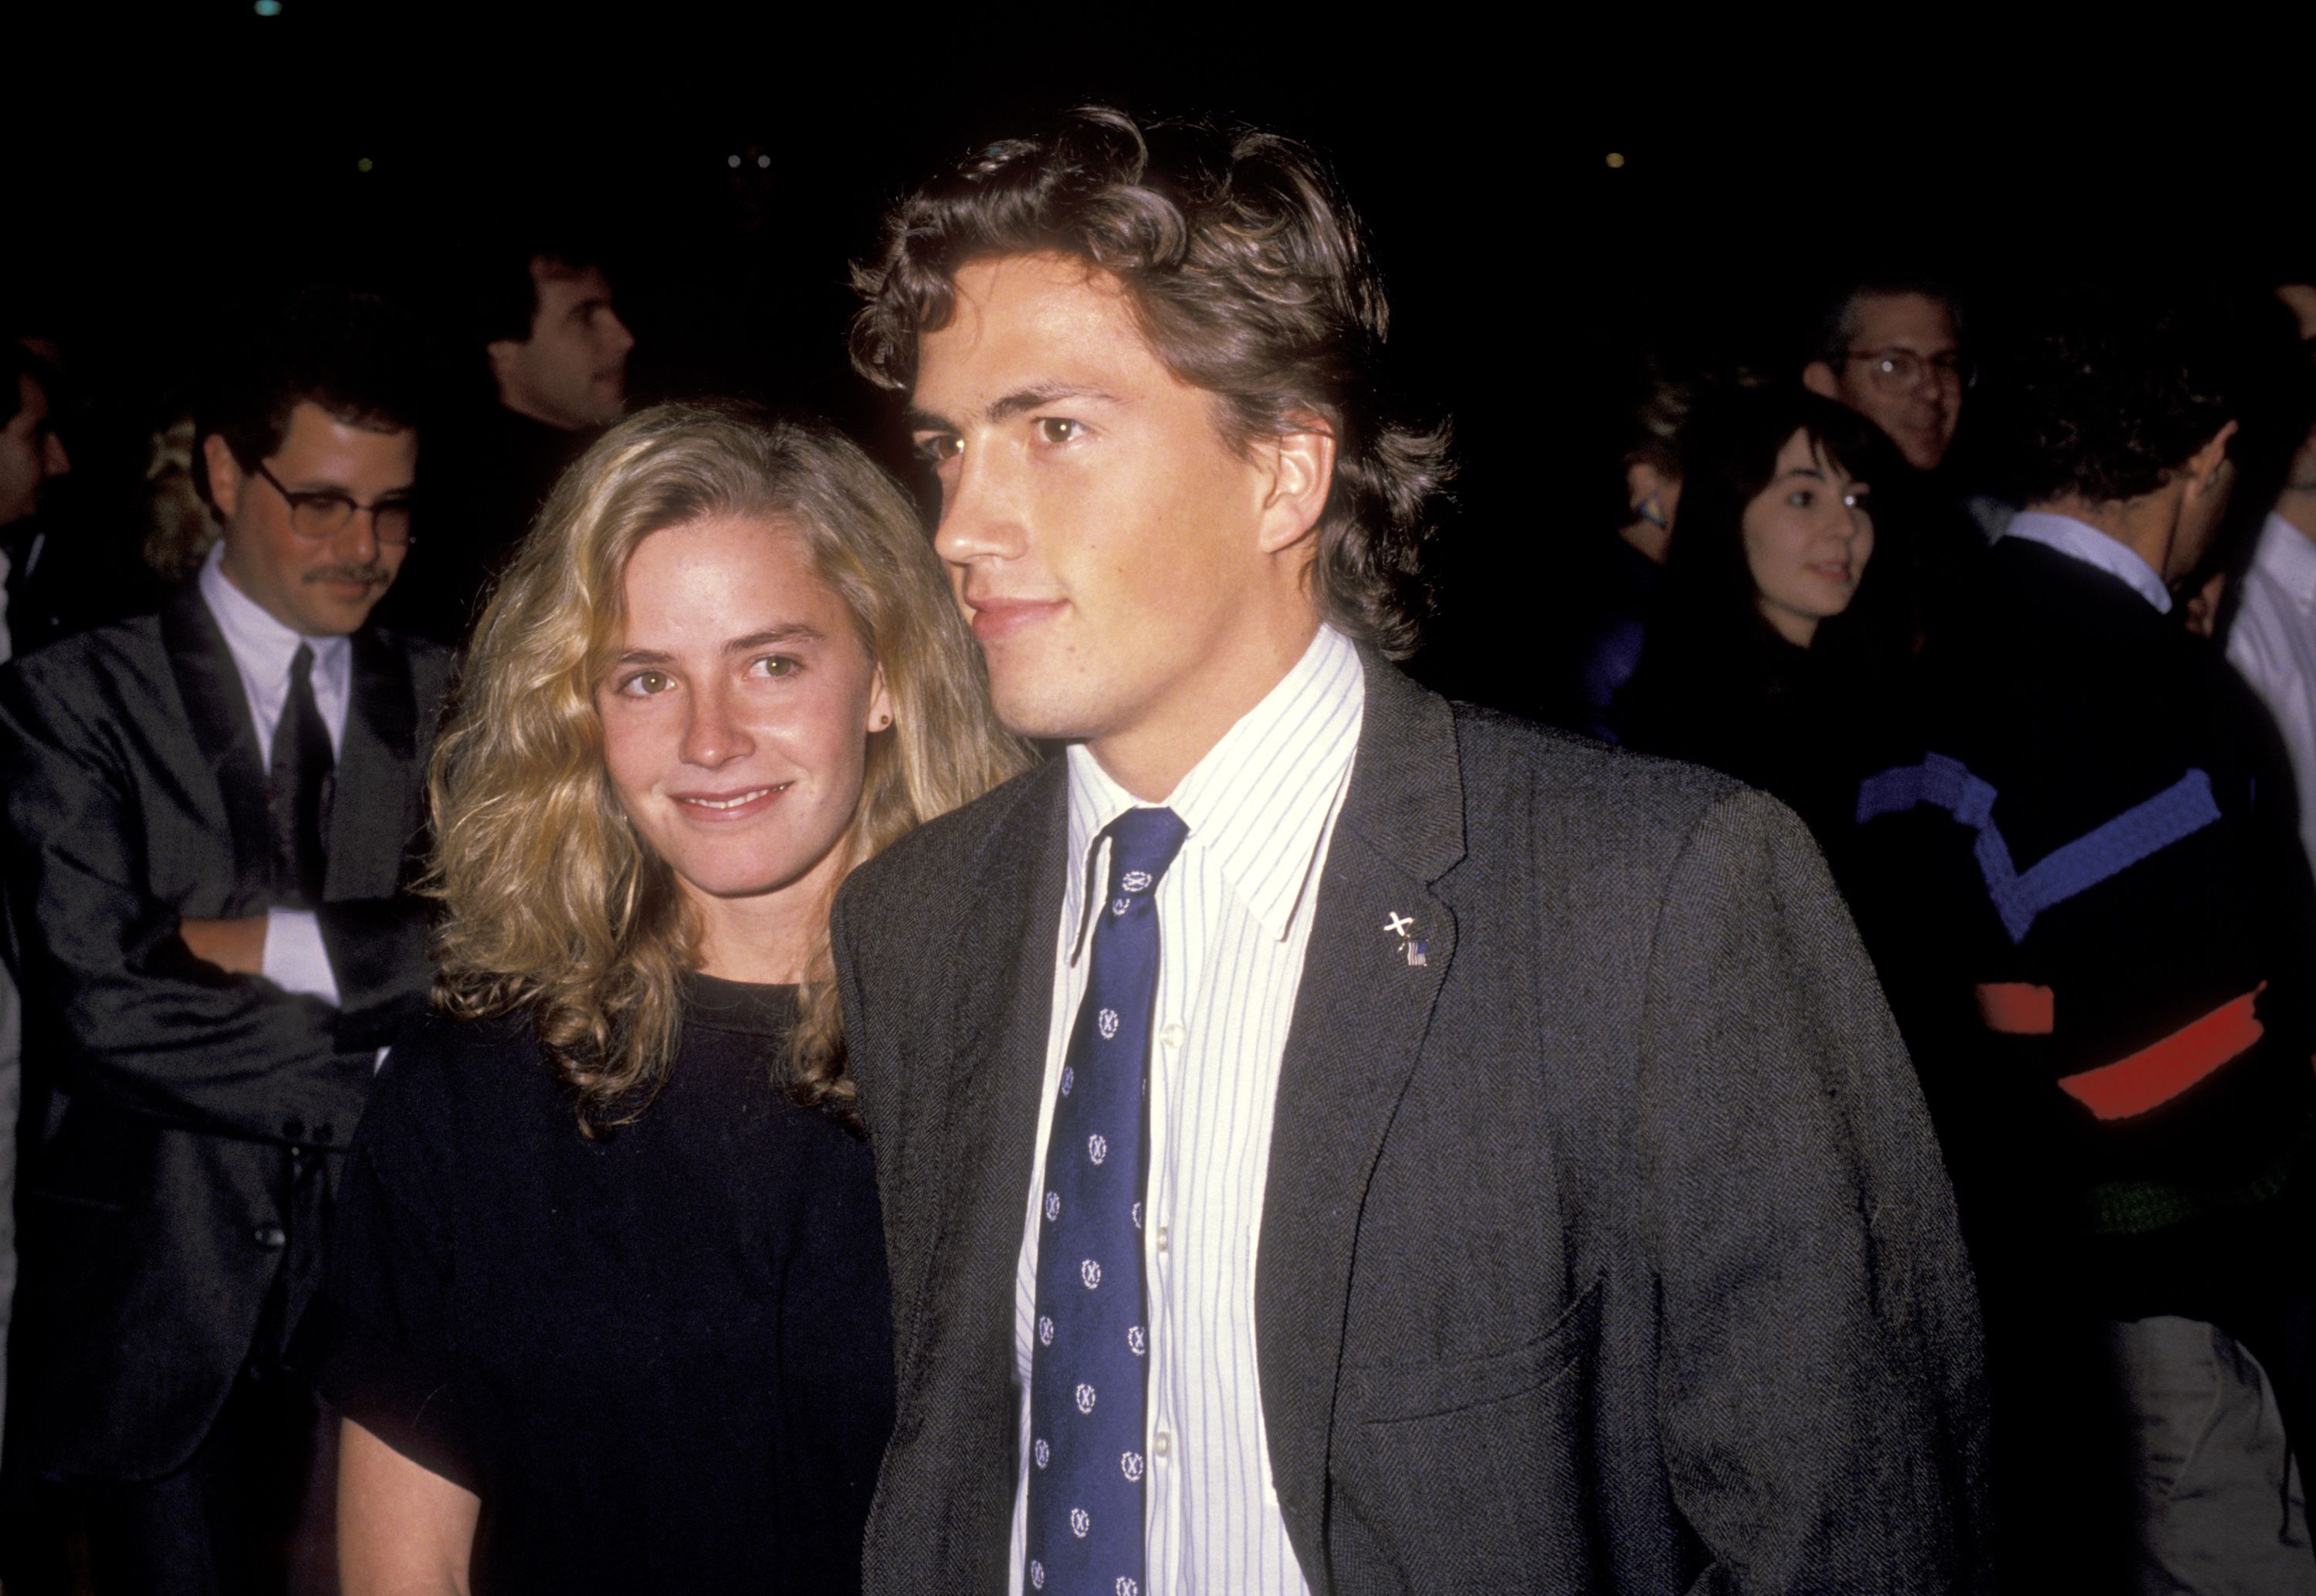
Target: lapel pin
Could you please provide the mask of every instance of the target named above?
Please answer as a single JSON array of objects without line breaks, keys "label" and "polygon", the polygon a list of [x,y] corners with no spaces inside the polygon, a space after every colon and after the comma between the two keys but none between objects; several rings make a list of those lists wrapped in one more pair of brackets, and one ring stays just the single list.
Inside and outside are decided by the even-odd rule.
[{"label": "lapel pin", "polygon": [[1424,941],[1412,940],[1405,944],[1406,961],[1409,966],[1427,966],[1426,950],[1427,944]]},{"label": "lapel pin", "polygon": [[1413,967],[1427,966],[1426,943],[1410,936],[1415,924],[1412,918],[1394,911],[1389,915],[1385,929],[1387,933],[1400,938],[1407,964]]},{"label": "lapel pin", "polygon": [[1414,924],[1411,918],[1394,911],[1389,915],[1385,928],[1389,934],[1404,938]]}]

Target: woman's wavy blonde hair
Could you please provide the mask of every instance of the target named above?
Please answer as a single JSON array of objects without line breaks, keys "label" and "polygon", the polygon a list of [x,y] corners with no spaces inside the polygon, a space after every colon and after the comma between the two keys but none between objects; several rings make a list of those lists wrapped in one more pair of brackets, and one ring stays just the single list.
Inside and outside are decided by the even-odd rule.
[{"label": "woman's wavy blonde hair", "polygon": [[[861,802],[840,847],[848,872],[930,818],[967,801],[1026,767],[1028,750],[995,722],[982,661],[905,493],[850,440],[826,425],[769,420],[738,410],[670,403],[642,412],[610,430],[561,478],[480,620],[429,777],[438,841],[429,888],[450,911],[437,940],[436,1004],[461,1017],[530,1010],[591,1138],[640,1116],[665,1082],[680,1026],[682,976],[697,964],[699,928],[673,872],[631,826],[608,777],[594,692],[622,643],[626,563],[649,535],[716,515],[774,520],[801,535],[816,573],[842,598],[890,694],[894,724],[869,736]],[[851,1122],[852,1093],[824,934],[781,1073],[797,1100]]]}]

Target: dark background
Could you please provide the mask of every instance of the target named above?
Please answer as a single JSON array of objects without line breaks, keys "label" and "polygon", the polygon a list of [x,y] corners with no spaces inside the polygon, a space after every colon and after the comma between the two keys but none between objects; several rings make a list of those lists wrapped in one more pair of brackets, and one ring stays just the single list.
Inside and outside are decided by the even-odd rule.
[{"label": "dark background", "polygon": [[83,512],[114,515],[105,484],[134,484],[144,443],[249,310],[298,281],[325,277],[416,293],[477,226],[508,208],[557,197],[581,209],[606,239],[621,313],[637,333],[632,398],[735,394],[832,415],[904,471],[887,404],[845,365],[846,262],[870,251],[882,207],[940,164],[1054,107],[1100,98],[1149,114],[1207,110],[1299,135],[1332,158],[1369,221],[1392,292],[1403,383],[1456,420],[1464,472],[1438,550],[1443,606],[1425,673],[1467,696],[1516,704],[1524,649],[1554,614],[1558,552],[1621,511],[1613,403],[1643,346],[1672,342],[1780,366],[1805,306],[1849,271],[1895,267],[1958,279],[1990,342],[2054,280],[2082,274],[2315,275],[2316,121],[2301,43],[2182,16],[2166,26],[2054,41],[1951,15],[1686,21],[1667,13],[1561,13],[1492,29],[1459,24],[1450,8],[1409,7],[1386,25],[1301,11],[1109,13],[1051,6],[940,13],[641,5],[601,14],[283,0],[276,16],[224,0],[149,16],[94,7],[13,22],[0,113],[13,126],[0,275],[21,330],[60,339],[86,403],[74,437]]}]

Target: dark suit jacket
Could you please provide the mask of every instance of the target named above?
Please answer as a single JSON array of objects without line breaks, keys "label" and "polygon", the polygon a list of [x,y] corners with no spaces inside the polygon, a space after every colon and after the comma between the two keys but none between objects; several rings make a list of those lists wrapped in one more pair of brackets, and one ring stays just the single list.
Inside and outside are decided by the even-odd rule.
[{"label": "dark suit jacket", "polygon": [[8,905],[13,957],[25,997],[28,1095],[19,1201],[23,1263],[12,1352],[11,1464],[109,1478],[151,1478],[181,1466],[204,1435],[255,1343],[279,1277],[268,1337],[286,1335],[315,1281],[333,1171],[367,1094],[377,1051],[423,1003],[428,980],[423,908],[407,894],[421,825],[422,770],[450,666],[447,651],[368,630],[354,636],[350,706],[338,764],[321,922],[343,1007],[195,962],[175,932],[179,919],[258,914],[270,903],[264,761],[230,654],[193,583],[159,612],[67,639],[0,670],[0,778],[5,778]]},{"label": "dark suit jacket", "polygon": [[[1297,1556],[1317,1591],[1945,1590],[1972,1582],[1984,1532],[1974,1473],[1983,1427],[1978,1317],[1946,1182],[1915,1082],[1850,926],[1801,826],[1777,803],[1724,779],[1444,703],[1369,655],[1366,715],[1350,788],[1329,851],[1283,1070],[1268,1175],[1255,1308],[1272,1477]],[[1002,1591],[1017,1459],[1012,1289],[1042,1077],[1065,847],[1065,768],[1056,762],[922,829],[854,874],[838,900],[833,935],[854,1069],[879,1169],[895,1294],[899,1407],[866,1547],[870,1592]],[[1429,933],[1426,964],[1411,967],[1385,920],[1408,913]]]}]

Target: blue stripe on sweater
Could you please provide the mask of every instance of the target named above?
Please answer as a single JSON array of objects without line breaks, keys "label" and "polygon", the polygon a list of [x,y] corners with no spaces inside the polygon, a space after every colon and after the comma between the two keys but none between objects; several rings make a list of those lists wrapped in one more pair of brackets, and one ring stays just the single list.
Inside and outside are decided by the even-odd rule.
[{"label": "blue stripe on sweater", "polygon": [[1893,768],[1866,779],[1859,786],[1857,824],[1926,804],[1945,811],[1977,833],[1973,850],[1994,907],[2014,944],[2022,942],[2040,913],[2129,868],[2220,819],[2209,775],[2192,767],[2174,785],[2045,856],[2022,873],[2016,869],[2008,846],[1991,815],[1997,790],[1952,758],[1930,752],[1921,765]]}]

